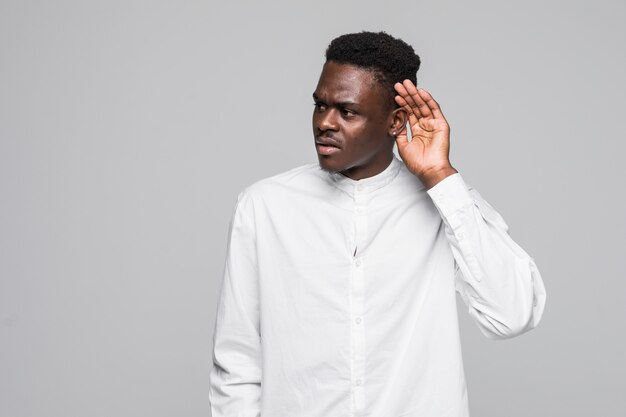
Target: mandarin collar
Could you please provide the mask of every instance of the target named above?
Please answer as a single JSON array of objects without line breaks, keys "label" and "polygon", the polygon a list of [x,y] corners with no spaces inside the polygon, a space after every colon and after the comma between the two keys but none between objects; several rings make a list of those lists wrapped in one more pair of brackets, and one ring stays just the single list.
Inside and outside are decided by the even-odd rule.
[{"label": "mandarin collar", "polygon": [[335,186],[341,190],[352,196],[356,193],[368,193],[379,189],[390,183],[398,174],[404,163],[397,158],[394,153],[391,163],[383,171],[376,175],[359,180],[354,180],[338,172],[327,172],[330,182]]}]

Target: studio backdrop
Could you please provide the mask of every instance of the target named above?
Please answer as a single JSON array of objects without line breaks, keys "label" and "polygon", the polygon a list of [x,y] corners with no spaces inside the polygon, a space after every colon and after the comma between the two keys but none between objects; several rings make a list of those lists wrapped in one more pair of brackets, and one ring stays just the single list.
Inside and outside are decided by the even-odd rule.
[{"label": "studio backdrop", "polygon": [[451,126],[451,163],[508,222],[512,237],[535,259],[546,285],[547,301],[543,318],[537,329],[512,340],[490,341],[482,335],[459,300],[463,353],[472,415],[479,417],[625,416],[626,219],[623,115],[626,110],[626,3],[619,1],[388,1],[255,2],[251,1],[0,1],[0,417],[209,416],[208,385],[214,320],[230,220],[238,192],[257,180],[316,160],[311,125],[312,97],[329,40],[343,33],[381,29],[412,44],[422,59],[417,83],[435,95]]}]

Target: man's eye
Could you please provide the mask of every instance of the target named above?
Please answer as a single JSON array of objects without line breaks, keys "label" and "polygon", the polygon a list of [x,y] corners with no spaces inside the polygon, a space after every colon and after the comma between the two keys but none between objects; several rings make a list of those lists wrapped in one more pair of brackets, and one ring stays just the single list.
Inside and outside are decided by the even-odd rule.
[{"label": "man's eye", "polygon": [[342,109],[342,113],[346,116],[351,116],[355,115],[355,112],[349,109]]},{"label": "man's eye", "polygon": [[324,110],[325,108],[324,104],[316,102],[314,104],[315,109],[318,110]]}]

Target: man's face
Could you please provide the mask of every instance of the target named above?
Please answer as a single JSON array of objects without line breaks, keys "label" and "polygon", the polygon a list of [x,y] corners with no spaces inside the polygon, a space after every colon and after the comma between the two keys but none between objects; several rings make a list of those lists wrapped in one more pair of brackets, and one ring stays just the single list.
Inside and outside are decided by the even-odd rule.
[{"label": "man's face", "polygon": [[312,121],[316,147],[320,166],[325,170],[332,172],[339,172],[353,179],[357,180],[375,175],[384,170],[392,160],[393,138],[389,135],[393,120],[393,109],[386,103],[389,99],[371,72],[351,65],[327,61],[324,66],[316,89],[313,95],[315,106]]}]

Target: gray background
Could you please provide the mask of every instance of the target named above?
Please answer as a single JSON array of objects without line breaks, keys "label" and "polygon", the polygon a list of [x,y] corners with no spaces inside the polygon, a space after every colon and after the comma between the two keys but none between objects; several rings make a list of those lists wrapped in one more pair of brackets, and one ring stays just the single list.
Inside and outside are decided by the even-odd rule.
[{"label": "gray background", "polygon": [[238,191],[255,180],[316,160],[310,127],[311,99],[329,39],[352,30],[385,30],[410,42],[423,59],[418,82],[435,96],[452,126],[451,159],[454,166],[503,215],[515,240],[535,258],[547,287],[548,299],[543,322],[532,332],[512,340],[496,342],[485,339],[462,308],[462,333],[471,409],[474,416],[626,416],[626,325],[624,157],[624,118],[626,90],[626,8],[623,1],[423,2],[320,1],[315,3],[171,1],[0,1],[0,416],[207,416],[211,339],[229,221]]}]

